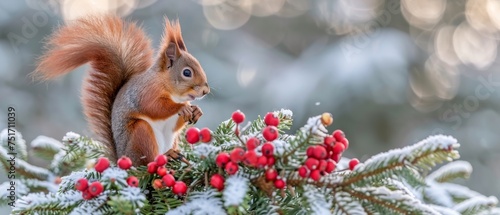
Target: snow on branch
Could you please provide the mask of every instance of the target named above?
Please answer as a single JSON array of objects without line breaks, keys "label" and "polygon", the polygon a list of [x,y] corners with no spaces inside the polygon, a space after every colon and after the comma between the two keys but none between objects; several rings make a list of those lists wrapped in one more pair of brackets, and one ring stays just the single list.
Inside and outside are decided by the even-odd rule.
[{"label": "snow on branch", "polygon": [[359,199],[365,201],[370,202],[370,204],[376,204],[396,213],[405,214],[418,212],[424,214],[439,214],[434,210],[417,199],[410,195],[409,195],[402,191],[398,190],[390,190],[385,187],[357,187],[351,191],[348,191],[350,194]]},{"label": "snow on branch", "polygon": [[[9,135],[9,129],[5,128],[7,129],[3,129],[0,133],[0,145],[1,147],[6,149],[7,150],[13,151],[17,153],[16,157],[25,160],[27,159],[27,151],[26,142],[23,138],[21,133],[17,131],[14,132],[14,140],[10,140],[8,139],[13,137]],[[9,142],[15,144],[9,144]],[[11,132],[12,134],[12,129]],[[13,148],[10,147],[12,146]]]},{"label": "snow on branch", "polygon": [[461,214],[476,214],[484,210],[486,210],[493,207],[498,203],[498,199],[497,198],[492,196],[488,197],[482,196],[478,196],[471,198],[464,201],[454,206],[453,209]]},{"label": "snow on branch", "polygon": [[193,214],[198,215],[208,215],[217,214],[223,215],[227,213],[222,206],[222,202],[217,191],[211,189],[204,192],[193,192],[189,202],[167,212],[166,215],[189,215]]},{"label": "snow on branch", "polygon": [[319,215],[326,215],[331,214],[330,211],[330,207],[331,209],[332,205],[331,201],[327,201],[325,197],[325,195],[318,191],[318,189],[310,185],[306,185],[308,186],[304,186],[304,196],[306,197],[307,201],[309,204],[312,211],[312,214]]},{"label": "snow on branch", "polygon": [[[32,165],[21,159],[16,159],[15,161],[16,169],[16,173],[20,175],[22,175],[29,178],[35,178],[43,180],[53,177],[52,173],[49,171],[43,168]],[[10,166],[9,161],[11,157],[6,150],[2,147],[0,147],[0,160],[4,166],[5,167],[6,167]]]},{"label": "snow on branch", "polygon": [[47,212],[57,210],[72,208],[77,202],[82,200],[81,192],[73,191],[74,190],[64,193],[52,193],[48,194],[40,193],[35,193],[29,194],[17,200],[15,204],[16,206],[12,212],[14,213],[18,212],[22,212],[30,214],[38,214],[41,212]]},{"label": "snow on branch", "polygon": [[355,199],[353,199],[351,194],[350,194],[346,192],[340,191],[334,193],[334,198],[335,202],[334,207],[333,214],[344,215],[363,215],[367,214],[367,213],[363,207],[360,202]]},{"label": "snow on branch", "polygon": [[249,180],[246,178],[242,176],[236,175],[235,175],[228,177],[226,180],[226,186],[223,192],[224,206],[228,207],[229,206],[239,205],[242,203],[245,196],[248,190],[248,186]]},{"label": "snow on branch", "polygon": [[465,161],[453,161],[443,166],[436,170],[427,177],[428,179],[433,180],[440,183],[445,182],[449,182],[455,179],[460,178],[468,178],[472,172],[472,166],[469,162]]},{"label": "snow on branch", "polygon": [[450,159],[459,157],[458,152],[454,150],[459,147],[459,145],[454,137],[439,135],[435,135],[427,138],[413,145],[407,146],[403,148],[390,150],[390,151],[378,154],[369,159],[362,165],[357,166],[351,175],[347,177],[347,180],[343,182],[343,185],[347,185],[353,183],[365,183],[376,182],[384,178],[391,173],[395,173],[397,172],[406,174],[408,176],[417,176],[414,181],[421,181],[416,174],[412,174],[411,169],[407,169],[416,167],[423,168],[429,168],[440,162],[449,161]]},{"label": "snow on branch", "polygon": [[30,145],[33,150],[38,154],[45,158],[51,159],[53,156],[64,148],[64,145],[59,141],[55,139],[49,137],[43,136],[39,136],[33,140]]}]

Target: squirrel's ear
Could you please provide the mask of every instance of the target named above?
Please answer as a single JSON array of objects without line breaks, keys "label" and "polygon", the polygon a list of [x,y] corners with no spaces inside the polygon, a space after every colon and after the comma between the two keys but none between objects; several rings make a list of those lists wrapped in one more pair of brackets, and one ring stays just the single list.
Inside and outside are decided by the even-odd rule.
[{"label": "squirrel's ear", "polygon": [[167,67],[170,68],[175,60],[177,60],[180,56],[180,52],[179,47],[178,47],[176,42],[174,41],[170,41],[166,49],[165,54],[169,61],[167,63]]}]

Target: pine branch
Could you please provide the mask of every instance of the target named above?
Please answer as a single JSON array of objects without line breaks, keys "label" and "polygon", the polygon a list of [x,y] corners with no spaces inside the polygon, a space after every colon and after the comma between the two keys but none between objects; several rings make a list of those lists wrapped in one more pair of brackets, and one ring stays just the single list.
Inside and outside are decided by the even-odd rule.
[{"label": "pine branch", "polygon": [[32,150],[35,154],[35,156],[48,160],[52,160],[55,154],[56,154],[64,148],[64,145],[60,142],[52,138],[44,136],[39,136],[33,140],[30,145]]},{"label": "pine branch", "polygon": [[[10,129],[10,130],[6,128],[7,129],[3,129],[0,133],[0,148],[6,149],[4,150],[16,153],[16,156],[18,159],[27,160],[27,151],[26,142],[23,138],[21,133],[18,131]],[[13,136],[9,136],[9,132],[10,134],[14,133],[14,135]],[[9,138],[11,138],[10,140],[9,142]]]},{"label": "pine branch", "polygon": [[[16,175],[21,176],[27,178],[33,178],[41,180],[46,180],[50,177],[52,177],[52,173],[47,170],[43,168],[32,165],[21,159],[17,159],[13,162],[15,162],[16,170]],[[10,162],[11,156],[7,154],[7,151],[2,147],[0,147],[0,161],[8,173],[10,166]]]},{"label": "pine branch", "polygon": [[453,209],[463,215],[469,215],[478,214],[479,212],[493,208],[498,202],[497,198],[493,197],[477,196],[472,198],[471,198],[460,203],[454,206]]},{"label": "pine branch", "polygon": [[447,182],[460,178],[464,179],[469,178],[471,173],[472,173],[472,166],[469,162],[465,161],[454,161],[442,166],[442,167],[436,170],[427,177],[429,180],[433,180],[440,183]]},{"label": "pine branch", "polygon": [[355,169],[352,174],[347,176],[345,180],[341,184],[341,186],[348,186],[352,184],[367,184],[382,180],[388,175],[394,174],[397,171],[409,166],[413,166],[421,169],[424,168],[428,168],[438,163],[447,161],[451,158],[458,158],[458,152],[454,150],[460,146],[453,137],[439,135],[430,137],[413,145],[405,147],[401,149],[395,149],[388,152],[382,153],[374,156]]},{"label": "pine branch", "polygon": [[12,210],[12,214],[54,214],[58,214],[71,211],[82,198],[81,193],[74,191],[70,191],[61,194],[51,193],[52,194],[35,193],[29,194],[17,200],[15,204],[17,206]]}]

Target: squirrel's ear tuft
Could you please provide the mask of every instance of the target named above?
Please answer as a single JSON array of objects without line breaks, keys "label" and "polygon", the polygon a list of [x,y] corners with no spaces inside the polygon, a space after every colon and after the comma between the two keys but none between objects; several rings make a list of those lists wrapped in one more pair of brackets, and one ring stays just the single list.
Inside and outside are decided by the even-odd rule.
[{"label": "squirrel's ear tuft", "polygon": [[181,28],[180,24],[178,19],[172,23],[173,29],[174,29],[173,34],[176,36],[174,36],[179,49],[185,51],[187,51],[187,49],[185,45],[182,37]]},{"label": "squirrel's ear tuft", "polygon": [[183,51],[187,51],[187,49],[184,43],[182,36],[180,24],[178,20],[172,21],[170,21],[166,16],[165,18],[165,30],[163,38],[164,39],[163,44],[167,45],[171,43],[172,41],[176,45],[178,49]]}]

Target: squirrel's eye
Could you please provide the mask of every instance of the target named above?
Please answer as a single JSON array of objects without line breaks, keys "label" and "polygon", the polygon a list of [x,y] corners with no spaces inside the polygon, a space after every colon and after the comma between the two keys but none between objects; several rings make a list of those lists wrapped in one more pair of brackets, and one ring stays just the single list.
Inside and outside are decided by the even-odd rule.
[{"label": "squirrel's eye", "polygon": [[186,69],[184,70],[183,71],[183,76],[187,77],[191,77],[192,75],[192,74],[191,70],[187,69]]}]

